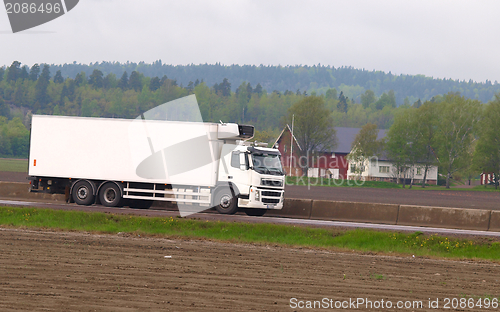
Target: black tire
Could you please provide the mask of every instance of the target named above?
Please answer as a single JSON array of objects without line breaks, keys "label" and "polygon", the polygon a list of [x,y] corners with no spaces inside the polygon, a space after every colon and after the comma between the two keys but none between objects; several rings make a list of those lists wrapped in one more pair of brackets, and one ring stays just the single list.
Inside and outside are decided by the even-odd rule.
[{"label": "black tire", "polygon": [[249,216],[263,216],[267,211],[267,209],[260,209],[246,208],[248,209],[244,209],[244,212]]},{"label": "black tire", "polygon": [[101,187],[99,191],[99,199],[101,204],[107,207],[116,207],[120,206],[122,200],[120,188],[114,183],[110,182],[108,182],[101,186]]},{"label": "black tire", "polygon": [[72,192],[73,201],[79,205],[90,205],[94,203],[95,201],[95,197],[93,193],[93,189],[91,184],[87,181],[83,180],[82,181],[78,181],[74,186]]},{"label": "black tire", "polygon": [[217,211],[222,214],[233,214],[237,212],[238,211],[237,200],[232,190],[228,188],[225,188],[218,191],[215,196],[214,204]]},{"label": "black tire", "polygon": [[146,200],[130,199],[128,201],[128,205],[130,208],[143,209],[148,209],[152,206],[153,202],[153,201]]}]

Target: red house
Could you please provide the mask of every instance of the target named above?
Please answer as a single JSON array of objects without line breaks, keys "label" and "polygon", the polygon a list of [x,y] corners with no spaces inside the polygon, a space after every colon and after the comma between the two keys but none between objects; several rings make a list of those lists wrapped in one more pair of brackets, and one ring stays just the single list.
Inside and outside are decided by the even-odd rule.
[{"label": "red house", "polygon": [[[349,163],[345,157],[350,153],[352,143],[361,128],[352,128],[336,127],[337,146],[333,150],[321,151],[313,151],[309,158],[308,177],[319,177],[341,179],[347,179],[347,172]],[[307,162],[308,157],[302,154],[302,150],[295,137],[291,141],[291,129],[287,124],[277,139],[275,143],[282,155],[282,164],[287,174],[293,176],[303,176],[302,168]]]},{"label": "red house", "polygon": [[484,172],[482,173],[481,174],[480,181],[481,185],[495,184],[495,174],[490,172]]}]

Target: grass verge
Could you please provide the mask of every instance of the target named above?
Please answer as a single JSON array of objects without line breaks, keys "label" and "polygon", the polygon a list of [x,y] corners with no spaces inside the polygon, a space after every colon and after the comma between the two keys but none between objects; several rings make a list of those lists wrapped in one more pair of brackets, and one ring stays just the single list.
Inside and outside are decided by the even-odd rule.
[{"label": "grass verge", "polygon": [[299,246],[319,248],[351,250],[432,257],[460,259],[477,259],[496,260],[500,259],[500,243],[491,240],[485,241],[451,238],[433,235],[428,235],[418,232],[412,234],[387,232],[368,230],[346,230],[315,228],[297,227],[284,225],[226,222],[213,222],[169,217],[165,218],[70,211],[30,208],[0,207],[0,225],[15,227],[57,229],[108,233],[112,234],[122,232],[138,234],[210,239],[228,242],[277,244],[287,246]]},{"label": "grass verge", "polygon": [[350,180],[338,179],[318,178],[296,177],[291,177],[287,176],[286,179],[286,185],[319,186],[344,187],[352,187],[385,188],[402,188],[402,186],[395,183],[390,182],[374,181],[364,181]]},{"label": "grass verge", "polygon": [[0,171],[13,172],[27,172],[28,164],[28,160],[26,159],[18,159],[4,158],[0,158]]}]

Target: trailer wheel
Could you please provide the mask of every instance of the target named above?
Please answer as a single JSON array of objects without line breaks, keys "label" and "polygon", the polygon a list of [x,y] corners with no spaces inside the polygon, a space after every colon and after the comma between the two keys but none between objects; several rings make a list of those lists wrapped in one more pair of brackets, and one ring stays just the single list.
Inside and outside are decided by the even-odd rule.
[{"label": "trailer wheel", "polygon": [[91,185],[88,181],[78,181],[73,188],[72,196],[75,203],[79,205],[90,205],[94,203],[95,199],[95,197],[93,193],[93,189]]},{"label": "trailer wheel", "polygon": [[262,209],[246,208],[248,209],[244,209],[244,212],[249,216],[263,216],[267,211],[267,209]]},{"label": "trailer wheel", "polygon": [[106,206],[107,207],[116,207],[120,205],[121,199],[121,195],[119,187],[114,183],[110,182],[109,182],[101,186],[99,193],[99,199],[102,205]]},{"label": "trailer wheel", "polygon": [[234,195],[232,190],[229,188],[224,188],[216,193],[215,202],[214,202],[216,210],[220,213],[223,214],[233,214],[237,212],[238,208],[237,203],[237,199]]}]

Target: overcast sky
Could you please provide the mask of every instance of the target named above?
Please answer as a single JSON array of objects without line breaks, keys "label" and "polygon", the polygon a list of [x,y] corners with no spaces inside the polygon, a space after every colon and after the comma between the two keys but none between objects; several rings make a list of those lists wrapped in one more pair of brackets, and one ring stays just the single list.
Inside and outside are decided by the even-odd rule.
[{"label": "overcast sky", "polygon": [[34,63],[85,63],[107,61],[151,62],[160,59],[167,64],[195,64],[206,63],[272,65],[318,64],[336,66],[351,66],[359,69],[390,71],[394,74],[421,74],[438,78],[466,79],[500,81],[500,1],[421,1],[372,1],[294,1],[286,0],[248,1],[230,0],[226,1],[152,0],[81,0],[75,8],[58,19],[24,32],[12,34],[5,8],[0,9],[0,65],[10,65],[14,59],[30,66]]}]

